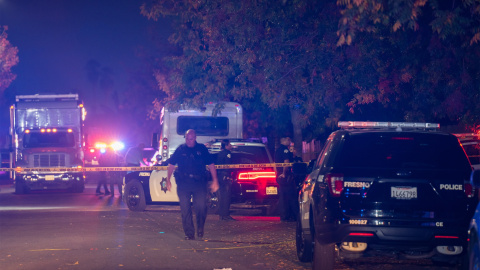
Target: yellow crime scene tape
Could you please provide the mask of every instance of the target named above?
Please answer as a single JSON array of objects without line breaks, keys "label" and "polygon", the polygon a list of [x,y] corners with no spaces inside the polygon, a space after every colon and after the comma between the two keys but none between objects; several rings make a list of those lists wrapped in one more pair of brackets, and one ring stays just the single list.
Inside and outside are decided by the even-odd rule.
[{"label": "yellow crime scene tape", "polygon": [[[12,171],[20,173],[25,172],[90,172],[113,171],[151,171],[155,170],[160,171],[166,171],[169,166],[148,166],[144,167],[80,167],[76,168],[66,167],[53,167],[25,168],[21,167],[13,168],[0,168],[0,171],[4,171],[8,172]],[[225,169],[248,168],[255,168],[278,167],[291,167],[293,163],[263,163],[261,164],[241,164],[219,165],[215,165],[216,169]]]}]

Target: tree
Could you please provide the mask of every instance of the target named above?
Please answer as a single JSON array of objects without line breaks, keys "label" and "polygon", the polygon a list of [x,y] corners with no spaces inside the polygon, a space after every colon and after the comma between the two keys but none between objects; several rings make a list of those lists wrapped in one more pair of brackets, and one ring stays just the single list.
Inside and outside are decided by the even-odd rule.
[{"label": "tree", "polygon": [[18,55],[18,49],[10,44],[7,38],[8,38],[7,32],[8,28],[7,26],[0,26],[0,95],[7,88],[16,77],[16,75],[12,73],[12,67],[18,64],[19,60]]},{"label": "tree", "polygon": [[[12,71],[12,67],[18,64],[19,60],[18,55],[18,49],[9,42],[7,33],[8,27],[6,26],[0,26],[0,107],[8,108],[7,100],[8,100],[5,96],[5,89],[12,83],[16,76]],[[6,147],[8,140],[4,140],[7,134],[7,124],[4,124],[9,122],[8,109],[0,113],[0,123],[3,123],[4,128],[0,128],[0,148]]]},{"label": "tree", "polygon": [[[376,67],[374,72],[378,75],[378,82],[371,88],[356,94],[349,104],[352,110],[368,107],[376,103],[380,103],[391,109],[402,111],[404,120],[415,121],[428,121],[462,122],[466,124],[473,124],[479,121],[480,112],[478,108],[480,84],[477,79],[480,74],[478,65],[480,58],[480,1],[465,0],[461,1],[415,0],[376,0],[372,1],[354,0],[337,1],[341,8],[342,17],[339,24],[337,46],[348,45],[361,48],[363,52],[370,52],[376,54],[371,60]],[[381,59],[380,65],[374,59]]]},{"label": "tree", "polygon": [[184,50],[181,55],[168,58],[166,63],[172,72],[159,76],[159,83],[170,98],[186,103],[200,105],[207,101],[228,100],[238,101],[248,108],[262,108],[263,119],[276,119],[275,115],[281,114],[288,117],[266,122],[278,133],[285,134],[288,126],[293,127],[294,141],[298,152],[301,152],[302,131],[309,123],[309,119],[317,112],[334,112],[322,118],[338,117],[337,108],[342,106],[340,101],[344,94],[337,90],[336,73],[342,71],[331,64],[336,61],[337,53],[335,33],[337,22],[331,18],[340,18],[333,0],[322,5],[316,1],[220,1],[164,1],[160,0],[149,6],[145,4],[142,8],[142,13],[153,20],[161,16],[171,16],[176,33],[169,38],[171,42]]},{"label": "tree", "polygon": [[303,136],[314,138],[334,127],[338,120],[431,121],[454,122],[478,118],[479,85],[476,79],[479,75],[478,21],[479,3],[473,0],[451,1],[447,8],[442,1],[428,0],[387,0],[379,1],[351,0],[325,1],[303,0],[269,0],[230,1],[226,0],[180,1],[157,0],[151,5],[142,5],[142,13],[152,19],[169,15],[176,31],[168,40],[182,49],[182,53],[164,60],[167,72],[158,73],[157,79],[162,90],[167,93],[168,98],[199,105],[207,101],[228,100],[238,101],[248,108],[262,108],[260,118],[268,120],[266,130],[272,129],[281,134],[291,127],[298,153]]}]

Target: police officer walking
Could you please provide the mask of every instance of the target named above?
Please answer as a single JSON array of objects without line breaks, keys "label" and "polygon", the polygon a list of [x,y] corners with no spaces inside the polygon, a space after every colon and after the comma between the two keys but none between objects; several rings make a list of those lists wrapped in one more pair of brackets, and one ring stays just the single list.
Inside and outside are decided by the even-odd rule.
[{"label": "police officer walking", "polygon": [[[231,171],[228,169],[223,169],[218,172],[219,186],[218,196],[219,200],[219,205],[218,212],[220,220],[231,221],[235,221],[235,219],[230,216],[231,190],[232,184]],[[232,164],[231,157],[231,152],[232,146],[229,141],[230,140],[226,139],[221,141],[221,150],[218,154],[217,159],[217,165],[227,165]]]},{"label": "police officer walking", "polygon": [[[213,159],[205,146],[196,142],[196,134],[195,130],[191,129],[185,133],[185,144],[180,145],[175,151],[169,160],[167,175],[167,189],[171,191],[171,177],[174,170],[182,218],[182,223],[186,240],[195,240],[195,229],[193,221],[191,205],[191,197],[195,211],[197,230],[197,237],[202,238],[204,234],[204,226],[207,214],[207,206],[206,202],[208,193],[206,169],[207,165],[212,177],[211,192],[216,192],[219,187],[217,175]],[[176,163],[178,167],[175,172]]]},{"label": "police officer walking", "polygon": [[[298,210],[296,194],[296,187],[292,172],[290,167],[277,167],[277,182],[279,185],[279,197],[280,217],[281,221],[295,221],[298,214]],[[281,145],[277,149],[275,153],[275,163],[289,163],[293,162],[293,153],[289,151],[289,145],[291,144],[291,140],[289,137],[281,138]]]}]

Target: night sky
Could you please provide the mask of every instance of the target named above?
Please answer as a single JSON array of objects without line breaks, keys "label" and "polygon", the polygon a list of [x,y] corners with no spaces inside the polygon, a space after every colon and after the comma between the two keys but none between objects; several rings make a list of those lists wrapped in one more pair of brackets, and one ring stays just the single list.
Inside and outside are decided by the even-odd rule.
[{"label": "night sky", "polygon": [[87,62],[92,59],[98,61],[101,65],[110,67],[117,76],[119,85],[124,84],[125,73],[128,68],[139,64],[135,56],[135,49],[139,46],[150,46],[147,32],[149,25],[156,24],[140,14],[140,6],[143,1],[127,0],[0,0],[0,25],[7,25],[10,42],[19,49],[20,63],[14,68],[17,78],[10,87],[15,89],[20,93],[41,93],[47,91],[60,91],[80,89],[89,87],[85,69]]},{"label": "night sky", "polygon": [[[149,20],[139,13],[142,0],[0,0],[0,25],[8,25],[8,39],[12,45],[18,48],[19,64],[14,67],[13,72],[18,76],[5,92],[11,94],[80,93],[88,112],[92,99],[105,100],[98,90],[92,92],[92,86],[87,77],[86,66],[89,60],[93,60],[99,63],[101,68],[105,67],[112,70],[114,90],[120,93],[129,87],[128,83],[129,71],[143,69],[143,64],[135,54],[140,48],[145,51],[154,50],[151,33],[156,33],[156,39],[168,37],[168,24]],[[8,108],[1,108],[3,117]]]}]

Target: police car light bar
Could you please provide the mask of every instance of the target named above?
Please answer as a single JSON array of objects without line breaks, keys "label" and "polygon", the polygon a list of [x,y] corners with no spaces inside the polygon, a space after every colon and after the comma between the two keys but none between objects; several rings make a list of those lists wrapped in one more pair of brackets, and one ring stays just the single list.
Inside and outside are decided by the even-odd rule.
[{"label": "police car light bar", "polygon": [[343,129],[352,128],[413,128],[432,129],[436,129],[440,128],[440,124],[436,123],[426,123],[404,122],[379,122],[357,121],[339,121],[337,126]]}]

